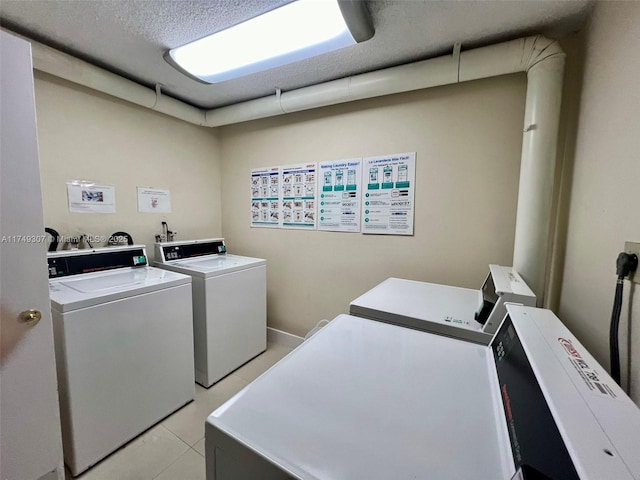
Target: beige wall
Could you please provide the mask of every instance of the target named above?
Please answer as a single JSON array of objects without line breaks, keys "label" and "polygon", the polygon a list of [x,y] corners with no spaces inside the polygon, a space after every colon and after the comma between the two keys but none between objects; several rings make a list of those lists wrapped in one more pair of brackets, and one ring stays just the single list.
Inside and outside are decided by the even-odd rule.
[{"label": "beige wall", "polygon": [[[512,257],[526,80],[524,75],[514,75],[362,101],[226,127],[221,130],[223,217],[223,230],[230,252],[267,258],[268,262],[268,320],[270,326],[303,336],[322,318],[330,319],[347,311],[349,302],[389,276],[439,282],[477,288],[483,280],[490,263],[511,264]],[[250,228],[250,168],[417,151],[415,235],[410,237]]]},{"label": "beige wall", "polygon": [[[221,211],[219,146],[216,131],[191,125],[37,72],[35,86],[45,224],[66,236],[81,233],[96,236],[107,236],[117,231],[125,231],[131,234],[135,242],[150,245],[148,253],[152,256],[155,234],[162,232],[161,221],[166,221],[171,229],[178,232],[178,240],[221,235]],[[69,212],[66,187],[66,182],[76,178],[116,187],[116,214],[82,214]],[[171,214],[146,214],[137,212],[137,186],[169,189],[171,193]]]},{"label": "beige wall", "polygon": [[[640,2],[599,2],[587,31],[583,83],[573,166],[564,269],[558,314],[603,365],[608,366],[608,331],[615,287],[615,260],[627,240],[640,241],[640,135],[637,128],[640,123],[640,66],[637,49],[640,38]],[[636,402],[640,402],[640,300],[635,290],[631,307],[628,300],[631,285],[626,281],[626,295],[621,328],[621,350],[625,350],[628,326],[626,318],[632,319],[632,371],[631,394]]]}]

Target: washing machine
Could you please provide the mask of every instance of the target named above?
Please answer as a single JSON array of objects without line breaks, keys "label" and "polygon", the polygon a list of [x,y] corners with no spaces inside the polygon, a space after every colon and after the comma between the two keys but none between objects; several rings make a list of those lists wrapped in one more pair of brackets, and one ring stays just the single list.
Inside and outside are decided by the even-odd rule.
[{"label": "washing machine", "polygon": [[338,317],[211,414],[205,423],[207,480],[226,480],[243,478],[325,480],[360,479],[503,480],[532,478],[550,480],[640,479],[640,411],[561,322],[548,310],[508,305],[508,315],[488,346],[347,315]]},{"label": "washing machine", "polygon": [[155,243],[155,266],[191,276],[193,291],[193,317],[195,364],[195,381],[205,387],[209,387],[245,363],[266,350],[266,260],[257,258],[227,254],[224,238]]},{"label": "washing machine", "polygon": [[193,336],[191,294],[191,277],[148,266],[145,247],[141,245],[52,252],[47,255],[61,415],[61,423],[65,462],[74,477],[194,398]]},{"label": "washing machine", "polygon": [[511,267],[490,264],[488,273],[480,290],[394,278],[389,278],[350,303],[350,314],[362,317],[462,339],[484,345],[488,345],[506,313],[505,304],[509,302],[530,306],[536,306],[536,296],[517,272]]}]

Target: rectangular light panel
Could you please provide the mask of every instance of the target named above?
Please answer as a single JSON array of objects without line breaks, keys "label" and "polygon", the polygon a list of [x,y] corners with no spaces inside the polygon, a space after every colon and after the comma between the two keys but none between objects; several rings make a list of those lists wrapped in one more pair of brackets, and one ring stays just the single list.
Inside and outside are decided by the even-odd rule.
[{"label": "rectangular light panel", "polygon": [[344,20],[337,0],[298,0],[229,28],[183,46],[170,50],[165,57],[173,65],[201,81],[208,83],[217,83],[276,67],[348,46],[356,43]]}]

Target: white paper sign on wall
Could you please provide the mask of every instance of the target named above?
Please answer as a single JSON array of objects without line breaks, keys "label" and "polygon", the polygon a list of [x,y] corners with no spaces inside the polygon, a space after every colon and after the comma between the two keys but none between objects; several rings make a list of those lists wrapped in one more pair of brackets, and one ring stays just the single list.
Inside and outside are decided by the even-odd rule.
[{"label": "white paper sign on wall", "polygon": [[318,197],[318,230],[344,232],[360,232],[361,197],[362,189],[362,157],[344,160],[319,162],[318,166],[317,185]]},{"label": "white paper sign on wall", "polygon": [[364,193],[362,204],[362,232],[366,234],[413,235],[414,218],[415,168],[416,152],[405,153],[365,158],[364,163],[363,181]]},{"label": "white paper sign on wall", "polygon": [[305,229],[311,230],[316,229],[316,187],[317,163],[302,164],[283,166],[281,168],[280,182],[282,195],[282,221],[281,225],[286,228]]},{"label": "white paper sign on wall", "polygon": [[103,185],[95,185],[94,183],[86,181],[71,181],[67,183],[69,211],[73,213],[116,213],[115,198],[115,187]]},{"label": "white paper sign on wall", "polygon": [[250,225],[253,227],[262,227],[279,228],[281,225],[281,212],[280,167],[269,167],[252,169],[251,174],[251,216]]},{"label": "white paper sign on wall", "polygon": [[170,191],[165,189],[158,189],[142,187],[137,187],[138,199],[138,211],[142,213],[171,213],[171,208]]}]

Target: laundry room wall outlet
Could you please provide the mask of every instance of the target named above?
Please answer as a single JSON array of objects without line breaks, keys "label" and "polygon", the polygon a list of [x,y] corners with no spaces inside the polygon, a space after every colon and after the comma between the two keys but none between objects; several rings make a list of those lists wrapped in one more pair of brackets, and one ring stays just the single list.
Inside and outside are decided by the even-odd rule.
[{"label": "laundry room wall outlet", "polygon": [[[640,260],[640,242],[634,242],[626,241],[624,251],[627,253],[634,253]],[[631,272],[629,276],[629,280],[636,283],[640,283],[640,275],[636,269],[636,272]]]}]

